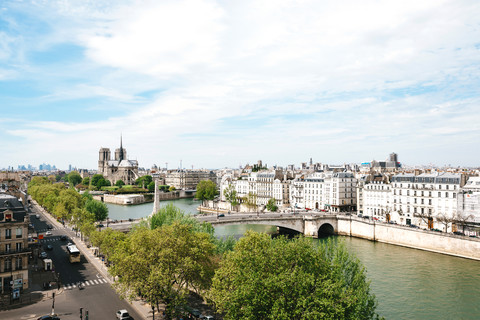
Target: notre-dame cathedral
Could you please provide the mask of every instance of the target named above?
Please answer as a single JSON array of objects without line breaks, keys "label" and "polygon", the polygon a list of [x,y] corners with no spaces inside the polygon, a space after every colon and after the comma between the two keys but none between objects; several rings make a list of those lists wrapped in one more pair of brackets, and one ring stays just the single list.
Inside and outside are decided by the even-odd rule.
[{"label": "notre-dame cathedral", "polygon": [[123,148],[122,143],[122,137],[120,143],[120,148],[115,149],[115,157],[112,161],[111,157],[111,153],[109,148],[101,148],[99,152],[98,173],[101,174],[114,185],[118,180],[122,180],[126,185],[134,184],[136,179],[139,177],[138,172],[138,160],[127,160],[127,154],[126,149]]}]

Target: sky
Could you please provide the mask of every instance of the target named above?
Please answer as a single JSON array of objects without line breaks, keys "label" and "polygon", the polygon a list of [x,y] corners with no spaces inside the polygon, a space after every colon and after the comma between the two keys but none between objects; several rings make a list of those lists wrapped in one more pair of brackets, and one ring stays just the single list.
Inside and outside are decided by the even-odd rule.
[{"label": "sky", "polygon": [[204,0],[107,0],[0,0],[0,168],[22,164],[51,163],[64,170],[70,165],[79,168],[97,169],[99,148],[119,148],[121,135],[129,159],[138,159],[140,167],[150,168],[154,164],[171,169],[182,167],[190,169],[236,167],[261,160],[268,165],[284,166],[309,161],[331,164],[358,163],[385,159],[394,151],[404,165],[480,166],[480,2],[456,0],[349,1],[269,0],[216,1]]}]

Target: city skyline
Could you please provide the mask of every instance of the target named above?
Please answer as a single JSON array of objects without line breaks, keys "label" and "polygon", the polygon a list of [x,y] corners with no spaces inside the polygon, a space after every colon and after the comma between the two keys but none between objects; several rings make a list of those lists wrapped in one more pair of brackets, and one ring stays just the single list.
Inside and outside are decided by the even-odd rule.
[{"label": "city skyline", "polygon": [[383,160],[396,151],[402,164],[413,165],[479,166],[480,151],[476,147],[480,138],[480,96],[478,91],[480,58],[479,4],[469,1],[350,2],[339,4],[335,2],[249,1],[231,4],[209,0],[169,1],[22,2],[6,0],[0,6],[0,146],[3,150],[0,168],[29,164],[52,163],[62,170],[71,165],[78,168],[97,169],[99,148],[118,148],[121,134],[130,159],[137,159],[140,167],[160,166],[194,168],[236,167],[262,159],[266,164],[283,166],[308,161],[336,164]]}]

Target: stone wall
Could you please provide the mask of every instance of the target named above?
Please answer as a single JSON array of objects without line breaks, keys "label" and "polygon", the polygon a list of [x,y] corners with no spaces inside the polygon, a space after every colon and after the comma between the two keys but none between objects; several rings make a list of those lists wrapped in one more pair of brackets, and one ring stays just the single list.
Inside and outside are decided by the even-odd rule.
[{"label": "stone wall", "polygon": [[339,217],[337,233],[340,235],[345,235],[397,245],[440,253],[477,260],[480,260],[480,239],[443,233],[439,233],[405,226],[382,223],[377,223],[373,221],[353,218],[352,219]]},{"label": "stone wall", "polygon": [[145,202],[143,195],[134,194],[130,195],[114,195],[104,194],[103,197],[103,201],[107,203],[117,204],[121,205],[140,204]]}]

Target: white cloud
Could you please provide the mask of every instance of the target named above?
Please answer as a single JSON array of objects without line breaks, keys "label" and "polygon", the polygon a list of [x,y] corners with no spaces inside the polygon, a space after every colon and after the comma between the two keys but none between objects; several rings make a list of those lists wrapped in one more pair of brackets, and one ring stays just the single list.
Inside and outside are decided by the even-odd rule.
[{"label": "white cloud", "polygon": [[[466,1],[352,1],[346,2],[320,1],[257,1],[225,2],[205,0],[182,0],[178,1],[124,1],[107,6],[100,2],[56,2],[48,7],[55,10],[48,19],[54,27],[54,40],[45,40],[43,45],[67,39],[85,47],[88,69],[78,71],[83,76],[96,67],[95,78],[83,84],[58,88],[46,98],[53,99],[73,99],[83,97],[101,97],[111,104],[119,103],[122,113],[84,123],[41,122],[8,132],[34,141],[44,136],[36,130],[51,132],[55,137],[53,144],[70,147],[72,140],[79,144],[89,138],[98,144],[108,143],[115,147],[120,130],[133,143],[128,154],[136,154],[148,164],[192,150],[198,155],[205,150],[210,153],[220,146],[227,149],[226,157],[239,149],[253,157],[257,154],[270,154],[280,164],[287,149],[295,150],[297,162],[313,153],[327,157],[334,162],[351,161],[349,150],[364,148],[361,161],[377,148],[391,149],[397,146],[407,153],[410,144],[415,148],[447,134],[460,136],[466,133],[461,128],[474,128],[478,122],[478,96],[464,87],[478,88],[480,58],[477,40],[480,36],[478,25],[479,4]],[[237,163],[233,156],[227,159],[213,157],[211,166],[222,166],[222,161]],[[61,25],[55,25],[55,15],[60,15]],[[156,92],[147,98],[141,95],[146,91]],[[201,156],[206,162],[209,154]],[[196,145],[201,139],[203,147]]]}]

